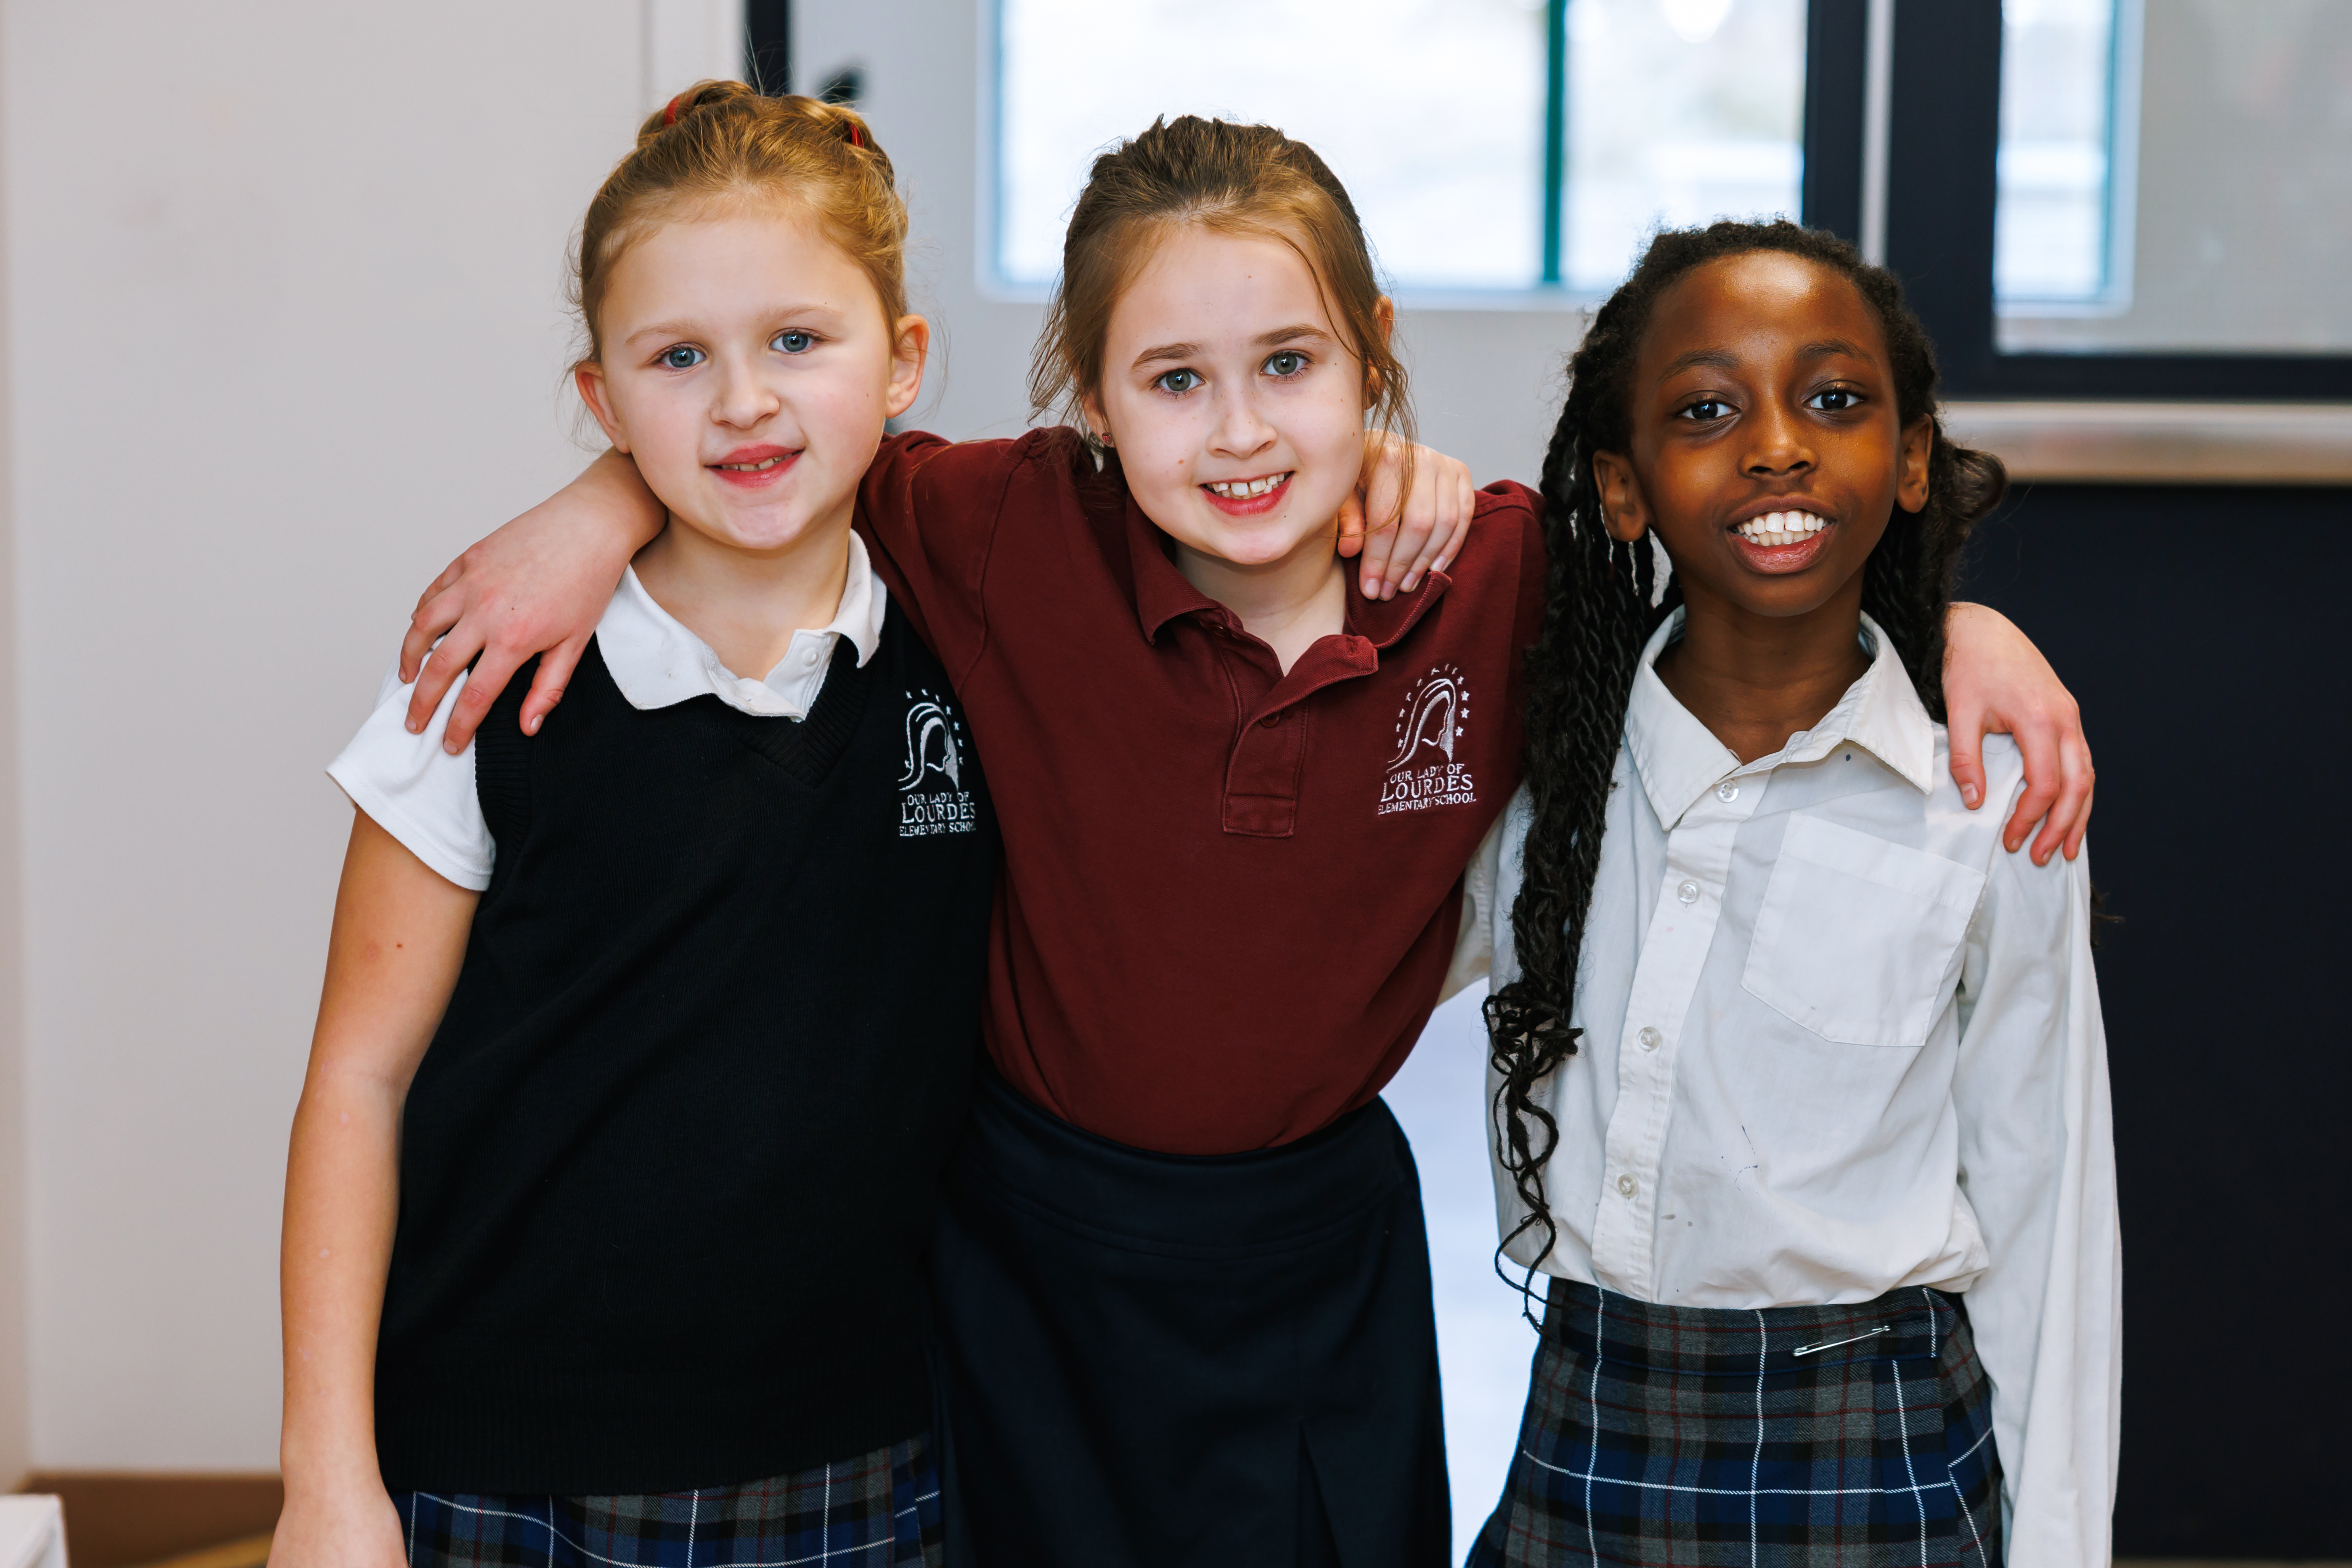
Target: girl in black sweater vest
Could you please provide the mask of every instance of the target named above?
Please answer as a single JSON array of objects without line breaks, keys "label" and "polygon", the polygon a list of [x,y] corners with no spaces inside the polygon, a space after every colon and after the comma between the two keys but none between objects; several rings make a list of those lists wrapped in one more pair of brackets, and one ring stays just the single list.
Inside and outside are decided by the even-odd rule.
[{"label": "girl in black sweater vest", "polygon": [[587,214],[576,283],[588,343],[575,383],[608,437],[635,458],[670,515],[620,587],[581,661],[569,706],[526,738],[509,703],[460,754],[404,730],[397,684],[331,772],[359,807],[338,900],[322,1005],[292,1141],[283,1248],[286,1510],[271,1553],[275,1565],[661,1562],[724,1542],[727,1561],[936,1562],[940,1548],[916,1272],[939,1169],[967,1111],[997,841],[983,784],[945,677],[874,576],[850,527],[855,491],[884,430],[919,391],[929,328],[907,310],[899,261],[906,221],[887,159],[849,110],[706,83],[652,117]]}]

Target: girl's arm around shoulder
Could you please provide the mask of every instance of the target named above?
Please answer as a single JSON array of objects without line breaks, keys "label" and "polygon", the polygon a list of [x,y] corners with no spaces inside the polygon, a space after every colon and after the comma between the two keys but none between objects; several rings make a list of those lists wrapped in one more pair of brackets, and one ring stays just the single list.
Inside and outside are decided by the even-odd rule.
[{"label": "girl's arm around shoulder", "polygon": [[290,1141],[281,1255],[284,1384],[281,1459],[287,1502],[271,1547],[271,1568],[395,1568],[406,1561],[399,1520],[382,1484],[373,1441],[373,1400],[375,1347],[398,1204],[399,1134],[404,1097],[457,980],[478,895],[438,876],[362,812],[356,814],[335,910],[325,984],[310,1061]]},{"label": "girl's arm around shoulder", "polygon": [[[1962,1030],[1953,1089],[1963,1191],[1985,1241],[1990,1265],[1966,1295],[1979,1354],[1994,1385],[1994,1426],[2011,1511],[2010,1561],[2105,1568],[2119,1434],[2121,1254],[2104,1029],[2090,949],[2092,921],[2087,856],[2036,865],[2026,856],[1993,851],[1983,893],[1965,941],[1960,994]],[[1988,756],[1997,776],[2018,777],[2014,759]]]},{"label": "girl's arm around shoulder", "polygon": [[2013,735],[2022,754],[2029,787],[2017,798],[2003,833],[2004,846],[2013,853],[2032,835],[2032,858],[2043,862],[2061,848],[2070,859],[2079,853],[2092,807],[2095,773],[2077,705],[2042,653],[2019,627],[1988,606],[1962,602],[1951,605],[1946,617],[1947,651],[1942,679],[1952,742],[1951,773],[1971,809],[1998,793],[1988,783],[1980,758],[1981,738],[1990,731]]},{"label": "girl's arm around shoulder", "polygon": [[[1537,490],[1517,481],[1498,481],[1480,489],[1475,496],[1474,520],[1454,564],[1453,576],[1464,587],[1488,596],[1497,618],[1509,605],[1512,648],[1517,652],[1532,646],[1540,626],[1549,590],[1548,551],[1544,532],[1544,502]],[[1524,661],[1513,658],[1514,677],[1524,673]]]},{"label": "girl's arm around shoulder", "polygon": [[953,442],[922,431],[886,436],[857,489],[856,522],[876,567],[916,628],[956,678],[961,675],[980,647],[985,622],[981,595],[1001,521],[1010,503],[1059,503],[1059,491],[1076,480],[1069,460],[1078,446],[1073,433],[1051,430],[1032,430],[1018,438]]},{"label": "girl's arm around shoulder", "polygon": [[608,450],[563,489],[476,543],[449,565],[421,596],[400,652],[400,679],[415,684],[405,715],[409,731],[421,733],[460,674],[472,677],[446,722],[445,746],[452,754],[462,751],[514,672],[535,654],[544,653],[520,715],[524,732],[534,733],[556,703],[631,558],[663,530],[667,515],[628,456]]}]

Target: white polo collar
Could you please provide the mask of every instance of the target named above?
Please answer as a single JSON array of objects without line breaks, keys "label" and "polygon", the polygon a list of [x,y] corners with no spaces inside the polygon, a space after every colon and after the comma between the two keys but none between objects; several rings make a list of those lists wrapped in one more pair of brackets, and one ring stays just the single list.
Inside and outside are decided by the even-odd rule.
[{"label": "white polo collar", "polygon": [[598,646],[615,684],[634,708],[652,710],[709,693],[741,711],[761,717],[805,718],[821,690],[839,638],[847,637],[857,650],[857,664],[863,668],[877,649],[887,611],[887,589],[874,574],[864,542],[853,531],[848,538],[847,570],[836,615],[824,628],[796,630],[783,658],[761,679],[742,678],[726,668],[713,650],[651,597],[630,567],[597,625]]},{"label": "white polo collar", "polygon": [[1674,697],[1654,668],[1658,657],[1682,628],[1685,612],[1679,605],[1654,634],[1641,656],[1627,710],[1625,736],[1645,793],[1660,823],[1670,830],[1701,796],[1731,774],[1768,772],[1780,765],[1817,761],[1843,743],[1863,747],[1924,794],[1932,791],[1935,748],[1934,725],[1889,639],[1867,615],[1861,616],[1861,637],[1873,663],[1813,728],[1793,734],[1781,751],[1746,765]]}]

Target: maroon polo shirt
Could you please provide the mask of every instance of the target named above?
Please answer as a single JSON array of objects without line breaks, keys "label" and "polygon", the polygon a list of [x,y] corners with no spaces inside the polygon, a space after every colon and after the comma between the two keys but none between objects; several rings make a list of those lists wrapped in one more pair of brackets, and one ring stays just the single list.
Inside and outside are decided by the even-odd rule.
[{"label": "maroon polo shirt", "polygon": [[1346,631],[1314,643],[1286,675],[1267,646],[1183,578],[1113,468],[1098,476],[1067,431],[1034,431],[1015,440],[950,445],[924,434],[888,438],[861,487],[858,520],[886,581],[948,668],[989,780],[1006,852],[992,922],[984,1036],[995,1066],[1023,1094],[1068,1121],[1129,1146],[1197,1155],[1255,1150],[1306,1136],[1372,1099],[1400,1066],[1433,1009],[1456,935],[1462,871],[1518,781],[1525,649],[1534,637],[1545,582],[1537,497],[1515,484],[1482,491],[1469,541],[1450,570],[1383,604],[1349,593]]}]

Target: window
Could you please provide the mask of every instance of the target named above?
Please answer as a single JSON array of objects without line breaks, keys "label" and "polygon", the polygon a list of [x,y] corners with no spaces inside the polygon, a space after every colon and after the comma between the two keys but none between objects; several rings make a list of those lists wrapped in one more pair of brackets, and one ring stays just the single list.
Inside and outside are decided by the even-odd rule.
[{"label": "window", "polygon": [[1886,121],[1885,256],[1936,337],[1953,395],[2307,399],[2352,396],[2352,291],[2342,288],[2343,257],[2352,253],[2352,114],[2346,113],[2342,61],[2352,58],[2352,5],[2323,0],[1897,0],[1893,14]]},{"label": "window", "polygon": [[1519,290],[1555,285],[1589,296],[1616,283],[1649,229],[1725,215],[1793,214],[1799,206],[1805,0],[1143,0],[1109,8],[1084,0],[1001,0],[993,263],[1000,282],[1041,289],[1055,276],[1066,216],[1096,153],[1164,114],[1200,113],[1273,123],[1315,146],[1348,187],[1389,276],[1406,289]]},{"label": "window", "polygon": [[2001,49],[2000,186],[1996,258],[2001,350],[2092,353],[2342,353],[2352,349],[2352,294],[2341,286],[2352,242],[2352,112],[2347,112],[2345,62],[2352,58],[2352,6],[2297,0],[2006,0]]},{"label": "window", "polygon": [[1603,294],[1624,277],[1650,231],[1726,216],[1796,216],[1800,205],[1806,9],[1802,0],[1573,0],[1566,8],[1566,176],[1562,281],[1578,293]]},{"label": "window", "polygon": [[2127,0],[2003,0],[1994,283],[2005,319],[2060,308],[2116,309],[2128,301],[2133,152],[2138,130],[2126,96],[2118,115],[2118,87],[2137,81],[2136,26],[2138,5]]}]

